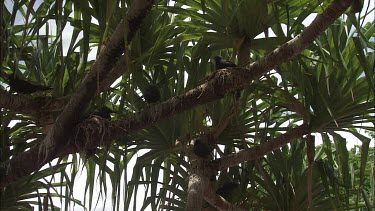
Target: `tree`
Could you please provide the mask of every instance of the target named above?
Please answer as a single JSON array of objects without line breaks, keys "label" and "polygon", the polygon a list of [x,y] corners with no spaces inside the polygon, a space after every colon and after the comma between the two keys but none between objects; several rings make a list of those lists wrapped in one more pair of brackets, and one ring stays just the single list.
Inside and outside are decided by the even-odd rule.
[{"label": "tree", "polygon": [[[88,208],[93,205],[93,189],[97,171],[103,193],[107,196],[106,180],[111,182],[113,209],[128,207],[137,194],[138,185],[145,184],[147,194],[141,208],[166,209],[242,209],[286,210],[346,208],[370,208],[374,203],[374,184],[369,165],[370,139],[358,131],[373,131],[374,111],[374,54],[374,23],[365,23],[353,13],[359,9],[355,6],[359,1],[340,0],[332,1],[224,1],[218,0],[177,2],[136,0],[115,2],[79,1],[56,1],[3,3],[0,9],[2,15],[0,56],[3,84],[8,84],[9,78],[18,78],[53,87],[53,91],[43,91],[30,94],[13,93],[4,89],[0,90],[1,124],[1,154],[0,179],[2,209],[19,208],[29,209],[32,203],[53,207],[51,197],[65,198],[67,210],[69,202],[83,203],[72,198],[72,189],[81,161],[88,175],[86,189],[89,196]],[[240,66],[216,70],[209,60],[219,54]],[[350,133],[361,140],[360,152],[347,150],[346,141],[340,132]],[[130,181],[126,180],[128,163],[139,151],[144,153],[137,159]],[[193,147],[197,140],[210,150],[205,157],[197,156]],[[93,112],[106,106],[115,111],[112,119]],[[65,47],[65,32],[70,24],[72,28],[69,47]],[[301,23],[313,13],[319,13],[308,27]],[[323,146],[315,146],[316,137],[322,137]],[[50,177],[58,173],[62,180],[56,182]],[[25,23],[15,24],[18,16],[24,17]],[[95,60],[90,60],[90,52],[97,49]],[[20,120],[12,127],[7,126],[15,120]],[[22,201],[37,197],[37,201]],[[51,34],[51,24],[56,27]],[[347,10],[353,4],[354,11]],[[263,32],[264,38],[256,37]]]}]

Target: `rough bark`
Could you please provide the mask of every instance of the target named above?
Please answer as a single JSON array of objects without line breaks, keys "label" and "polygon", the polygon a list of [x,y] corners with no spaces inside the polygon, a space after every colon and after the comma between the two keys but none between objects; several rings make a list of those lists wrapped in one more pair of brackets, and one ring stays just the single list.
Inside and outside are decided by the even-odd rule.
[{"label": "rough bark", "polygon": [[[119,57],[123,54],[124,50],[125,24],[121,21],[117,28],[105,46],[101,51],[99,57],[93,65],[89,73],[85,78],[80,87],[71,99],[57,119],[51,131],[47,135],[46,139],[44,140],[45,144],[40,145],[40,151],[47,151],[48,153],[55,154],[59,148],[66,146],[66,134],[73,130],[74,127],[78,122],[80,118],[78,114],[82,113],[85,108],[90,101],[92,97],[96,95],[98,90],[96,85],[97,81],[101,82],[104,78],[116,64]],[[154,1],[152,0],[139,0],[134,1],[127,15],[128,19],[129,32],[126,36],[129,43],[131,41],[136,31],[140,26],[141,22],[150,10]]]},{"label": "rough bark", "polygon": [[[24,153],[38,158],[29,162],[19,162],[23,159],[23,155],[18,156],[1,165],[1,169],[5,170],[5,175],[1,175],[1,185],[6,184],[17,179],[23,175],[27,175],[38,169],[58,154],[63,149],[67,147],[68,138],[67,134],[71,134],[71,132],[80,119],[79,115],[83,111],[97,91],[96,82],[103,80],[103,76],[107,75],[110,70],[115,66],[118,59],[124,51],[125,24],[121,22],[107,43],[107,45],[101,51],[100,55],[83,81],[80,87],[70,100],[62,112],[56,120],[51,130],[41,144]],[[129,43],[139,27],[141,22],[150,10],[154,1],[152,0],[136,0],[133,3],[127,15],[128,19],[129,32],[126,36]],[[13,174],[13,177],[8,176]]]},{"label": "rough bark", "polygon": [[[241,88],[257,79],[268,71],[276,67],[282,63],[293,58],[300,53],[306,48],[341,15],[342,15],[351,4],[351,0],[342,0],[340,1],[335,1],[306,28],[301,34],[275,50],[263,58],[256,62],[251,64],[248,68],[230,68],[218,71],[208,78],[206,82],[183,95],[175,97],[167,101],[152,107],[146,109],[138,114],[131,115],[124,120],[114,122],[114,127],[112,127],[108,135],[111,139],[148,126],[160,120],[194,107],[220,98],[225,94]],[[75,114],[79,113],[96,92],[95,84],[97,72],[101,75],[105,75],[113,68],[114,62],[113,58],[118,56],[122,53],[123,41],[115,40],[111,39],[80,88],[71,100],[57,120],[51,132],[40,146],[40,151],[44,151],[44,159],[35,159],[40,162],[26,162],[22,163],[17,161],[18,157],[13,158],[2,165],[3,169],[6,169],[6,175],[1,175],[0,187],[6,185],[22,176],[27,175],[58,155],[62,155],[61,152],[66,145],[67,139],[64,135],[69,133],[74,127],[78,120]],[[139,22],[139,18],[134,18],[134,22]],[[116,31],[113,37],[120,36]],[[20,169],[26,169],[27,166],[28,171],[20,171]],[[100,143],[93,142],[97,147]],[[153,1],[139,1],[149,3]],[[29,149],[34,152],[39,150]],[[269,151],[273,149],[266,147]],[[74,149],[72,151],[64,150],[73,153]],[[11,177],[8,175],[17,175]],[[146,14],[141,12],[142,15]]]},{"label": "rough bark", "polygon": [[202,159],[198,159],[198,160],[191,162],[190,174],[189,178],[188,187],[188,193],[186,206],[185,210],[189,211],[192,210],[201,210],[203,203],[203,194],[206,187],[209,183],[209,176],[205,174],[205,169],[204,160]]},{"label": "rough bark", "polygon": [[0,90],[0,107],[3,108],[8,109],[14,112],[26,114],[31,115],[36,115],[34,114],[41,111],[41,109],[45,113],[57,111],[61,111],[64,107],[69,101],[69,96],[59,98],[47,97],[35,97],[28,95],[12,95],[7,92],[3,90]]}]

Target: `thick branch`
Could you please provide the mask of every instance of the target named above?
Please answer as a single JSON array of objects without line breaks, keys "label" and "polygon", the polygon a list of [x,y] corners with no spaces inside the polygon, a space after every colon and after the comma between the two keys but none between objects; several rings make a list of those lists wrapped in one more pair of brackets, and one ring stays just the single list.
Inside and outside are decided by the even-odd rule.
[{"label": "thick branch", "polygon": [[[298,36],[272,52],[262,59],[252,64],[247,68],[235,68],[218,71],[213,75],[203,84],[183,95],[175,97],[167,101],[150,108],[146,109],[138,114],[131,115],[125,120],[114,122],[115,126],[113,127],[108,135],[111,139],[116,138],[129,132],[134,131],[149,126],[158,121],[194,107],[214,100],[223,97],[223,95],[243,87],[275,67],[286,61],[291,59],[300,53],[311,44],[316,37],[325,30],[350,6],[351,0],[343,0],[339,1],[335,1],[320,15]],[[78,120],[75,114],[80,113],[82,108],[96,92],[95,81],[96,72],[100,72],[100,75],[106,75],[109,70],[113,68],[112,58],[120,56],[123,42],[116,39],[111,39],[91,71],[84,81],[82,86],[59,117],[52,131],[47,137],[48,142],[41,145],[49,154],[43,162],[35,162],[28,172],[16,173],[11,173],[18,176],[10,179],[7,175],[1,179],[0,186],[5,185],[21,176],[31,173],[31,169],[36,170],[57,155],[60,148],[64,146],[65,134],[69,134]],[[24,164],[17,162],[17,157],[7,162],[8,172],[23,168]],[[122,29],[118,29],[112,37],[120,36]],[[17,168],[12,163],[16,163],[22,165]],[[144,13],[140,13],[144,15],[149,7],[145,7]],[[153,1],[144,1],[149,5]],[[100,143],[93,142],[97,147]],[[119,46],[113,46],[116,42]],[[139,21],[135,17],[134,21]]]},{"label": "thick branch", "polygon": [[213,101],[222,97],[226,94],[243,87],[255,80],[270,70],[276,67],[286,61],[291,59],[300,53],[311,44],[316,37],[317,37],[335,21],[350,5],[351,0],[344,0],[340,1],[334,1],[322,14],[318,15],[312,23],[298,36],[272,52],[265,57],[253,63],[247,68],[231,68],[221,70],[216,72],[203,84],[189,91],[183,95],[175,97],[167,101],[150,108],[144,110],[138,114],[132,115],[123,120],[116,123],[117,126],[112,133],[112,138],[116,138],[125,133],[146,127],[162,119],[167,118],[181,112],[192,108],[198,105],[204,104]]},{"label": "thick branch", "polygon": [[215,193],[214,188],[211,182],[210,183],[210,178],[214,175],[214,171],[212,167],[211,163],[209,159],[193,158],[191,165],[188,187],[188,193],[186,206],[185,210],[201,210],[204,201],[204,199],[218,210],[224,210],[243,211],[243,209],[228,202],[217,194]]},{"label": "thick branch", "polygon": [[[38,159],[35,159],[33,163],[31,164],[19,162],[23,156],[18,156],[6,162],[6,166],[2,166],[6,171],[6,175],[1,175],[1,180],[0,184],[4,185],[17,179],[22,176],[30,174],[55,157],[59,152],[67,143],[68,137],[65,136],[70,133],[78,122],[80,118],[78,114],[82,113],[85,108],[92,98],[97,92],[96,84],[97,80],[102,81],[96,77],[106,76],[111,69],[115,66],[118,59],[124,51],[124,45],[125,25],[121,22],[109,40],[105,48],[102,49],[100,55],[83,81],[80,87],[72,97],[70,101],[56,120],[52,129],[47,135],[42,144],[38,145],[38,149],[33,148],[29,151],[34,152],[39,151]],[[136,31],[140,26],[141,22],[151,9],[154,0],[136,0],[133,3],[127,15],[128,19],[129,32],[126,37],[129,43],[133,37]],[[8,175],[13,175],[13,177],[9,177]]]},{"label": "thick branch", "polygon": [[17,179],[29,174],[39,168],[35,165],[44,164],[58,157],[61,157],[75,152],[75,148],[71,147],[61,148],[58,154],[46,154],[44,151],[40,152],[38,146],[36,146],[27,151],[21,153],[14,159],[12,159],[0,164],[0,187],[4,187]]},{"label": "thick branch", "polygon": [[217,162],[219,171],[226,169],[232,166],[237,165],[246,161],[250,161],[258,159],[283,146],[298,138],[302,138],[304,134],[305,135],[310,133],[309,127],[306,125],[302,125],[298,127],[293,129],[292,129],[284,134],[280,135],[276,138],[272,140],[262,143],[258,146],[247,149],[242,150],[237,153],[231,154],[216,160],[215,163]]},{"label": "thick branch", "polygon": [[[256,147],[239,151],[238,153],[231,154],[216,160],[205,168],[210,168],[208,169],[216,168],[216,171],[220,171],[247,161],[250,161],[258,159],[281,147],[297,138],[300,138],[304,135],[309,133],[309,129],[305,124],[297,128],[292,129],[286,133],[279,136],[271,141],[265,142]],[[204,196],[206,201],[216,208],[220,210],[243,210],[239,207],[236,207],[231,204],[216,194],[213,194],[209,187],[206,186],[205,192]]]},{"label": "thick branch", "polygon": [[[23,94],[13,95],[6,91],[0,89],[0,108],[4,108],[15,112],[35,116],[35,114],[40,112],[47,113],[51,112],[62,111],[69,102],[71,96],[65,96],[56,98],[48,96],[41,96],[35,97],[28,94]],[[127,70],[124,61],[121,61],[117,66],[113,68],[110,72],[103,80],[100,84],[99,88],[99,92],[101,92],[109,89],[111,84]]]},{"label": "thick branch", "polygon": [[42,110],[45,112],[60,111],[65,106],[69,99],[69,97],[54,98],[50,97],[33,97],[29,95],[12,95],[7,92],[3,90],[0,90],[0,108],[3,108],[20,113],[32,115]]},{"label": "thick branch", "polygon": [[[124,44],[125,24],[121,22],[109,40],[106,46],[102,49],[98,58],[91,68],[91,70],[82,83],[81,87],[79,88],[63,111],[59,116],[56,121],[53,128],[47,136],[45,141],[46,143],[41,145],[41,150],[45,150],[54,155],[58,149],[66,145],[66,134],[73,130],[74,126],[76,125],[80,118],[78,114],[82,113],[84,109],[92,98],[97,92],[96,82],[103,80],[99,77],[106,76],[111,69],[115,66],[118,59],[124,51]],[[144,17],[148,14],[152,6],[153,0],[137,0],[139,1],[134,1],[127,15],[129,24],[129,33],[127,34],[128,42],[130,42],[139,26]]]},{"label": "thick branch", "polygon": [[209,176],[205,171],[205,166],[204,161],[203,159],[200,159],[193,161],[191,165],[190,173],[188,185],[188,193],[186,206],[185,210],[201,210],[203,203],[204,191],[210,182],[209,180]]}]

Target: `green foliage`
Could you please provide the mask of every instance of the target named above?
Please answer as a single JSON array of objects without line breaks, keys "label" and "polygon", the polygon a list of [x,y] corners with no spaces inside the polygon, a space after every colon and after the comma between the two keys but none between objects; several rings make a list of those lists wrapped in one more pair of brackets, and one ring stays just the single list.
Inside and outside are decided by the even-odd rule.
[{"label": "green foliage", "polygon": [[[373,133],[375,117],[374,98],[374,22],[364,23],[351,16],[347,19],[339,19],[307,49],[296,58],[283,64],[246,87],[238,101],[231,93],[219,100],[192,109],[118,139],[108,148],[101,148],[92,156],[74,154],[53,162],[43,169],[0,190],[0,210],[22,209],[27,211],[33,204],[42,207],[48,201],[48,206],[60,209],[50,201],[53,197],[64,201],[63,207],[67,210],[75,203],[91,210],[95,207],[97,195],[110,199],[114,210],[139,209],[143,210],[165,208],[181,210],[185,207],[189,164],[186,157],[190,146],[187,141],[224,123],[234,108],[236,114],[218,138],[215,159],[248,147],[259,146],[267,140],[271,140],[303,122],[308,123],[316,136],[322,138],[322,145],[315,147],[316,153],[312,167],[308,164],[305,138],[298,139],[258,160],[240,164],[218,174],[216,183],[217,189],[227,181],[240,184],[227,200],[232,203],[239,204],[251,210],[303,210],[311,208],[315,210],[370,209],[375,202],[374,165],[374,147],[370,146],[370,139],[363,132]],[[125,55],[120,59],[126,63],[126,72],[113,85],[111,90],[101,93],[92,101],[92,105],[112,104],[117,112],[112,119],[121,119],[148,106],[142,98],[141,91],[150,84],[158,84],[161,102],[184,93],[201,84],[214,69],[211,58],[218,54],[233,61],[238,60],[238,51],[245,38],[250,40],[251,59],[256,60],[300,33],[306,27],[303,23],[311,14],[320,12],[331,2],[302,0],[282,1],[205,0],[201,1],[158,1],[146,18],[131,43],[127,43]],[[10,74],[14,72],[30,80],[53,87],[52,97],[69,96],[75,92],[90,69],[96,57],[128,10],[132,1],[44,1],[37,5],[32,1],[5,1],[2,13],[2,28],[1,71]],[[18,155],[41,141],[45,135],[40,127],[35,126],[30,116],[2,109],[0,113],[1,162]],[[73,199],[73,187],[80,185],[76,183],[80,168],[88,174],[84,190],[87,196],[83,202]],[[351,141],[342,136],[342,132],[354,135],[362,144],[349,149],[347,143]],[[310,208],[308,199],[310,194],[314,198]],[[8,84],[3,77],[0,85]],[[312,188],[310,193],[307,187],[309,182]],[[57,110],[52,116],[59,116]],[[141,192],[144,198],[140,200]]]}]

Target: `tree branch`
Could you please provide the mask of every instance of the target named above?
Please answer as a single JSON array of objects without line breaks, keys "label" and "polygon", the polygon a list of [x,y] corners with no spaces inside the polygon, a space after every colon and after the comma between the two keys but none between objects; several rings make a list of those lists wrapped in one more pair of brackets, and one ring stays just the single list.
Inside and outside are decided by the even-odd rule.
[{"label": "tree branch", "polygon": [[[125,25],[122,20],[106,45],[101,51],[99,57],[93,65],[90,71],[83,81],[81,86],[73,96],[68,104],[57,119],[52,129],[45,139],[45,144],[40,145],[40,149],[48,152],[54,154],[58,151],[58,149],[66,145],[66,134],[73,130],[74,126],[78,123],[80,116],[76,114],[82,113],[82,112],[92,98],[97,92],[96,81],[101,82],[104,78],[116,64],[119,57],[123,54],[124,48],[124,43]],[[128,42],[130,42],[144,17],[147,15],[151,8],[154,1],[152,0],[139,0],[134,1],[127,15],[129,28],[127,36]]]},{"label": "tree branch", "polygon": [[12,95],[7,92],[3,90],[0,90],[0,108],[8,109],[15,112],[32,115],[42,110],[45,112],[58,111],[62,110],[68,101],[70,97],[62,97],[58,98],[48,97],[33,97],[30,95]]},{"label": "tree branch", "polygon": [[206,167],[207,161],[206,159],[197,158],[197,159],[192,160],[191,164],[188,186],[188,194],[187,199],[186,206],[185,210],[201,210],[203,204],[204,192],[210,182],[209,177],[210,179],[210,171],[205,171]]},{"label": "tree branch", "polygon": [[[83,81],[80,87],[70,100],[62,112],[56,120],[51,130],[41,144],[36,146],[38,149],[33,148],[26,152],[25,153],[39,152],[38,157],[30,166],[28,163],[18,161],[24,156],[18,156],[5,163],[6,166],[2,166],[6,171],[6,175],[0,175],[1,179],[0,184],[3,185],[15,180],[22,176],[27,175],[38,169],[58,154],[61,149],[67,145],[67,139],[66,134],[70,134],[73,129],[78,122],[80,118],[79,114],[83,111],[90,101],[93,96],[97,93],[97,89],[96,84],[97,80],[102,81],[104,76],[115,66],[118,59],[123,53],[124,49],[124,44],[125,24],[121,22],[107,43],[107,45],[101,51],[100,55]],[[134,36],[144,18],[150,12],[154,0],[137,0],[133,2],[127,15],[129,28],[127,36],[127,41],[130,42]],[[13,177],[9,177],[8,175],[13,175]],[[28,165],[27,167],[23,165]]]},{"label": "tree branch", "polygon": [[[220,98],[225,94],[241,88],[257,79],[268,71],[276,67],[282,63],[293,58],[300,53],[306,48],[341,15],[342,15],[351,4],[351,0],[336,0],[321,14],[317,16],[313,22],[299,35],[282,46],[276,49],[265,57],[252,64],[247,68],[230,68],[221,70],[216,72],[208,78],[206,82],[182,95],[176,97],[152,107],[147,108],[140,113],[131,115],[124,120],[119,121],[115,121],[113,126],[107,134],[110,140],[139,129],[149,126],[158,121],[172,116],[176,114],[202,104],[213,101]],[[119,37],[123,36],[124,31],[120,25],[104,49],[80,88],[71,100],[57,120],[52,131],[48,134],[44,143],[40,145],[40,149],[47,151],[43,162],[34,162],[33,167],[30,167],[28,171],[16,172],[28,165],[17,162],[17,157],[10,160],[6,164],[7,173],[14,171],[10,175],[18,175],[10,179],[8,175],[1,175],[0,186],[4,186],[10,182],[30,173],[58,155],[62,155],[59,151],[66,146],[66,139],[65,135],[69,133],[78,121],[77,113],[81,112],[83,108],[94,95],[96,91],[96,73],[99,72],[99,75],[105,75],[113,68],[115,61],[113,58],[118,58],[123,49],[123,42]],[[152,1],[142,0],[134,4],[142,7],[141,2],[148,5],[138,12],[128,14],[140,14],[141,16],[130,19],[137,23],[146,15]],[[93,146],[99,146],[100,143],[92,141]],[[21,165],[15,167],[13,163]],[[128,35],[128,39],[133,36]]]},{"label": "tree branch", "polygon": [[298,138],[302,138],[304,134],[305,135],[310,133],[310,128],[306,125],[302,125],[298,127],[293,129],[292,129],[284,134],[279,135],[278,137],[270,141],[264,142],[257,146],[247,149],[242,150],[236,153],[225,156],[214,161],[214,163],[218,164],[217,169],[219,171],[224,170],[230,167],[246,161],[250,161],[258,159],[283,146]]}]

